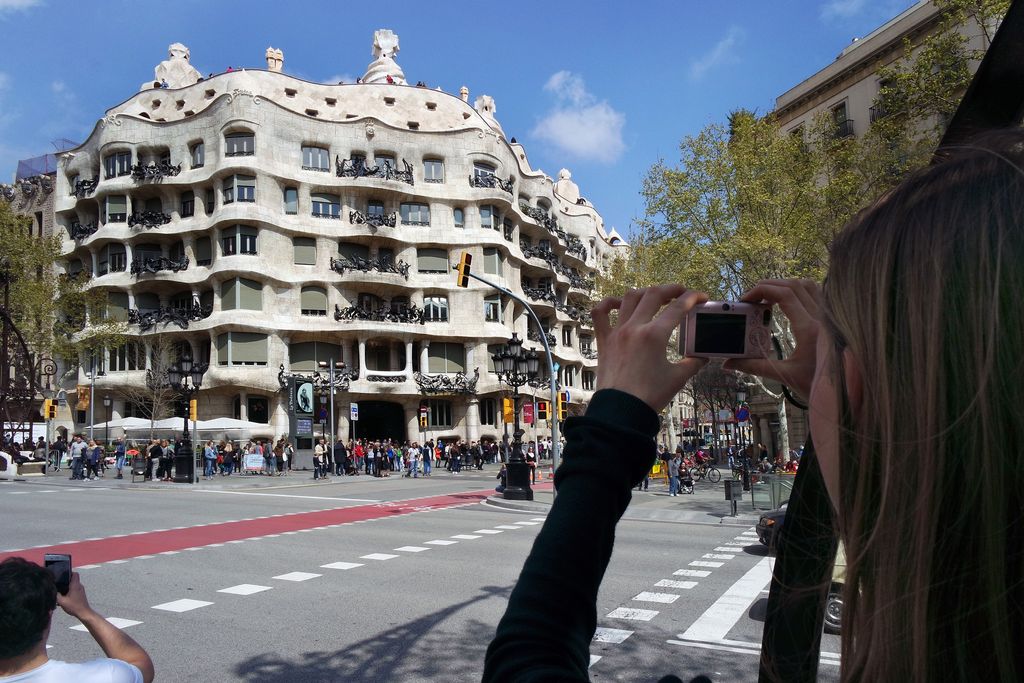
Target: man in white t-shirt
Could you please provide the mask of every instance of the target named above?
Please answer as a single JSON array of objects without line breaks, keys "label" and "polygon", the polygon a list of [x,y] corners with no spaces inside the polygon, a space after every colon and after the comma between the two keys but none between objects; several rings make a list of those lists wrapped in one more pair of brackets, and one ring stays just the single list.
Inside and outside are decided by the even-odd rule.
[{"label": "man in white t-shirt", "polygon": [[[78,683],[150,683],[154,678],[153,662],[143,648],[90,607],[78,574],[72,573],[68,595],[58,595],[51,571],[20,558],[10,558],[0,563],[0,682],[53,683],[71,681]],[[70,663],[49,659],[46,650],[53,612],[58,604],[68,614],[78,619],[88,630],[107,657],[81,663]]]}]

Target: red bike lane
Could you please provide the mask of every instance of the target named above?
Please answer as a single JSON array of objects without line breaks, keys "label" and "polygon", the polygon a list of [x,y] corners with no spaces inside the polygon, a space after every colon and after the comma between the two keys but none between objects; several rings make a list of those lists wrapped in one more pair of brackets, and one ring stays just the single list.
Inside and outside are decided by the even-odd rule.
[{"label": "red bike lane", "polygon": [[65,553],[72,554],[75,566],[91,565],[202,546],[333,525],[391,517],[474,504],[493,494],[493,489],[483,490],[317,511],[290,513],[262,518],[201,525],[178,529],[138,533],[0,553],[0,561],[14,555],[42,564],[45,553]]}]

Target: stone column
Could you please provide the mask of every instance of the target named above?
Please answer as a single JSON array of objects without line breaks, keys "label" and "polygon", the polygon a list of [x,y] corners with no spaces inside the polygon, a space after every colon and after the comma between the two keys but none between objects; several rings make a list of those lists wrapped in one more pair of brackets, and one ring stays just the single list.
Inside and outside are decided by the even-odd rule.
[{"label": "stone column", "polygon": [[420,371],[425,374],[429,371],[429,348],[430,340],[423,340],[421,343]]},{"label": "stone column", "polygon": [[470,441],[479,441],[480,427],[479,404],[479,399],[475,396],[470,396],[468,400],[466,416],[467,438]]},{"label": "stone column", "polygon": [[358,339],[358,351],[359,365],[362,379],[365,379],[367,372],[368,372],[366,362],[366,339],[362,337]]},{"label": "stone column", "polygon": [[342,360],[345,364],[347,369],[353,369],[352,348],[351,340],[342,340],[341,346],[342,354]]},{"label": "stone column", "polygon": [[195,238],[191,236],[184,236],[182,238],[185,256],[189,259],[190,267],[194,267],[196,265],[195,244]]},{"label": "stone column", "polygon": [[404,367],[406,379],[409,380],[413,380],[413,341],[408,339],[405,343],[405,367]]},{"label": "stone column", "polygon": [[476,343],[470,342],[465,344],[465,372],[467,376],[471,376],[473,371],[474,365]]},{"label": "stone column", "polygon": [[[98,272],[98,256],[94,251],[90,250],[90,255],[91,271],[95,277]],[[109,262],[108,267],[109,269]]]},{"label": "stone column", "polygon": [[239,419],[246,421],[248,420],[247,402],[248,396],[247,392],[243,390],[239,392]]}]

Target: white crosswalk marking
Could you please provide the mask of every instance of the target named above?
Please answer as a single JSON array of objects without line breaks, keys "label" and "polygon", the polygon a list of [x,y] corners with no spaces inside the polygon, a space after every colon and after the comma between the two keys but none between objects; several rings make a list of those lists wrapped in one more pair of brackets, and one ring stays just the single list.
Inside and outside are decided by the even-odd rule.
[{"label": "white crosswalk marking", "polygon": [[699,578],[704,578],[710,575],[711,571],[701,570],[680,569],[672,573],[677,576],[685,576]]},{"label": "white crosswalk marking", "polygon": [[465,540],[474,540],[482,537],[478,535],[461,534],[457,535],[450,536],[454,539]]},{"label": "white crosswalk marking", "polygon": [[596,642],[611,643],[617,644],[623,642],[633,634],[633,631],[618,629],[598,627],[595,631],[593,640]]},{"label": "white crosswalk marking", "polygon": [[273,579],[295,582],[300,582],[323,576],[320,574],[296,571],[272,577]]},{"label": "white crosswalk marking", "polygon": [[457,543],[457,541],[443,540],[440,539],[428,541],[423,544],[430,545],[443,546],[452,545]]},{"label": "white crosswalk marking", "polygon": [[680,589],[688,590],[698,585],[698,582],[694,581],[676,581],[667,579],[663,579],[654,584],[657,587]]},{"label": "white crosswalk marking", "polygon": [[360,559],[365,559],[379,561],[384,561],[392,559],[400,556],[396,555],[382,553],[372,553],[361,557]]},{"label": "white crosswalk marking", "polygon": [[522,526],[530,526],[537,525],[541,524],[539,522],[531,521],[521,521],[519,522],[515,522],[514,524]]},{"label": "white crosswalk marking", "polygon": [[237,595],[250,595],[269,590],[273,587],[250,584],[240,584],[238,585],[219,590],[216,592]]},{"label": "white crosswalk marking", "polygon": [[771,558],[765,557],[734,584],[679,637],[683,640],[717,641],[725,638],[733,627],[746,612],[751,604],[759,597],[762,590],[771,580],[772,565]]},{"label": "white crosswalk marking", "polygon": [[635,601],[654,602],[668,604],[674,603],[680,596],[678,594],[662,593],[644,591],[631,598]]},{"label": "white crosswalk marking", "polygon": [[736,556],[732,554],[723,554],[709,553],[702,556],[703,558],[710,559],[719,560],[717,559],[728,560],[732,559]]},{"label": "white crosswalk marking", "polygon": [[491,535],[503,533],[503,531],[496,529],[480,529],[482,530],[477,530],[472,533],[477,534]]},{"label": "white crosswalk marking", "polygon": [[691,566],[704,567],[717,568],[721,567],[725,563],[721,562],[703,561],[697,560],[699,561],[693,561],[688,564]]},{"label": "white crosswalk marking", "polygon": [[659,611],[640,609],[619,607],[608,614],[605,618],[645,621],[649,621],[659,614]]},{"label": "white crosswalk marking", "polygon": [[430,550],[430,548],[419,546],[402,546],[393,550],[403,552],[417,553]]},{"label": "white crosswalk marking", "polygon": [[335,569],[342,570],[348,570],[363,566],[365,566],[361,563],[341,562],[328,563],[330,564],[321,565],[321,568]]},{"label": "white crosswalk marking", "polygon": [[181,599],[174,601],[160,604],[152,607],[154,609],[179,613],[189,611],[214,604],[212,602],[189,599]]}]

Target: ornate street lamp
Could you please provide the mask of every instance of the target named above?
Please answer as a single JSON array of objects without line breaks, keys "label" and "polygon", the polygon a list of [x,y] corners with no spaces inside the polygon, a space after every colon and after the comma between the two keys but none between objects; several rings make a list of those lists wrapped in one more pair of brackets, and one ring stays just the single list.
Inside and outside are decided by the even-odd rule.
[{"label": "ornate street lamp", "polygon": [[104,447],[109,449],[109,423],[111,419],[112,411],[111,412],[112,400],[109,395],[105,395],[103,399],[103,404],[106,409],[106,417],[105,432]]},{"label": "ornate street lamp", "polygon": [[341,372],[346,368],[346,364],[342,361],[335,361],[331,358],[330,362],[324,361],[318,361],[318,367],[329,371],[329,380],[328,389],[330,396],[330,440],[327,446],[333,450],[335,439],[335,429],[336,425],[335,416],[335,408],[334,395],[337,389],[335,385],[335,371]]},{"label": "ornate street lamp", "polygon": [[176,362],[167,369],[167,380],[169,387],[182,396],[185,402],[184,424],[182,437],[177,446],[175,454],[175,482],[193,482],[198,481],[195,465],[195,458],[189,432],[189,408],[191,397],[200,390],[203,377],[209,366],[208,363],[194,363],[190,350],[186,349]]},{"label": "ornate street lamp", "polygon": [[539,368],[539,358],[536,352],[532,350],[523,353],[523,341],[514,333],[501,352],[493,354],[492,358],[499,380],[512,388],[514,420],[513,445],[507,466],[507,485],[503,495],[505,499],[520,500],[533,500],[533,492],[530,486],[530,471],[522,450],[522,437],[524,433],[519,424],[519,388],[536,379]]},{"label": "ornate street lamp", "polygon": [[[738,459],[741,469],[741,476],[743,484],[743,488],[746,492],[750,490],[750,476],[748,466],[749,461],[745,453],[744,437],[742,424],[737,418],[736,423],[738,434],[739,455]],[[740,386],[736,391],[737,412],[743,408],[748,396],[746,389]]]}]

